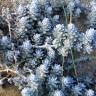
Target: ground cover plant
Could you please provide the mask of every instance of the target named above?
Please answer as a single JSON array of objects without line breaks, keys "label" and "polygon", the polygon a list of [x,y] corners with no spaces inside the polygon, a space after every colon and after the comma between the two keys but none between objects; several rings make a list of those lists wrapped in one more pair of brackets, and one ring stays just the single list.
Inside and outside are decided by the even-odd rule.
[{"label": "ground cover plant", "polygon": [[[86,76],[79,77],[77,73],[76,66],[82,61],[86,61],[94,59],[96,59],[96,57],[94,57],[90,56],[91,52],[95,52],[96,46],[96,15],[95,17],[96,11],[96,0],[91,1],[89,6],[85,5],[78,0],[33,0],[28,2],[22,2],[19,4],[15,6],[14,10],[10,10],[9,8],[3,8],[2,11],[2,16],[0,16],[2,22],[0,22],[1,26],[0,35],[0,53],[2,54],[2,58],[0,60],[1,65],[0,66],[0,84],[2,85],[7,82],[8,83],[13,84],[18,87],[21,92],[22,96],[96,96],[96,90],[95,86],[96,82],[93,78]],[[88,22],[87,27],[88,25],[86,32],[81,32],[74,23],[76,20],[78,23],[78,20],[82,14],[86,14],[88,19],[87,24]],[[78,56],[82,54],[83,58]],[[78,60],[76,57],[77,55],[79,58]],[[6,21],[6,25],[5,27],[5,23]],[[6,33],[6,30],[3,29],[7,29]],[[5,76],[3,75],[8,74]]]}]

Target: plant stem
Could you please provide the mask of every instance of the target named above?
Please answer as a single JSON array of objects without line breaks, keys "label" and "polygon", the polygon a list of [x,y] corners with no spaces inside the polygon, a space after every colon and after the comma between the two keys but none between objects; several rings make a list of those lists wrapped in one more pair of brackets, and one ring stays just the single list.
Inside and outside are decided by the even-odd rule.
[{"label": "plant stem", "polygon": [[[65,6],[65,0],[64,1],[64,3],[61,2],[63,10],[64,20],[66,22],[64,22],[66,29],[68,24],[67,18],[67,15],[66,10],[64,4]],[[64,63],[65,59],[63,55],[62,58],[62,72],[64,76]]]},{"label": "plant stem", "polygon": [[[63,3],[61,1],[63,10],[63,14],[65,18],[64,22],[65,21],[64,23],[67,28],[68,23],[67,19],[67,15],[65,7]],[[65,0],[64,0],[64,2],[65,4]]]},{"label": "plant stem", "polygon": [[[77,73],[75,62],[74,59],[75,61],[74,57],[74,53],[73,55],[72,47],[71,50],[72,62],[74,68],[74,72],[76,77],[78,76]],[[78,82],[78,79],[77,80]]]},{"label": "plant stem", "polygon": [[70,8],[70,24],[72,21],[72,10]]},{"label": "plant stem", "polygon": [[36,45],[32,45],[32,48],[44,48],[48,49],[49,47],[54,48],[56,46],[54,45],[45,44],[45,45],[38,46]]},{"label": "plant stem", "polygon": [[64,63],[65,59],[64,61],[64,56],[62,56],[62,73],[64,76]]}]

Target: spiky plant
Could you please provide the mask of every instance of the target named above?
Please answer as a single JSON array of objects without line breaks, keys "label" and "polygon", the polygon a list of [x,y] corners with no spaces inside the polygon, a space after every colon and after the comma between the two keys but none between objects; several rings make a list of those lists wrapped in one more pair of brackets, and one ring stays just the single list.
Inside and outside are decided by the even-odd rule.
[{"label": "spiky plant", "polygon": [[[63,1],[58,2],[60,7],[56,7],[56,2],[53,3],[52,0],[32,0],[31,3],[25,4],[27,3],[20,4],[16,10],[15,9],[16,18],[14,30],[15,30],[13,35],[11,29],[12,23],[8,22],[10,25],[9,32],[10,32],[9,36],[1,36],[0,39],[0,48],[4,53],[4,57],[2,63],[3,64],[4,62],[6,66],[4,71],[11,72],[15,74],[15,78],[12,74],[12,77],[8,76],[8,81],[16,86],[19,86],[20,91],[21,89],[22,96],[72,96],[70,95],[79,96],[84,96],[85,93],[88,94],[90,93],[85,90],[88,90],[84,84],[79,80],[78,79],[76,67],[74,57],[74,53],[73,51],[84,53],[91,53],[93,50],[95,42],[94,40],[95,38],[95,29],[91,28],[84,33],[80,32],[79,30],[72,21],[72,17],[77,17],[81,14],[80,13],[84,11],[81,5],[80,4],[79,0],[69,0],[69,2],[61,2]],[[68,64],[68,59],[72,59],[71,66],[71,67],[74,66],[75,74],[76,75],[71,74],[71,72],[65,65]],[[70,14],[70,23],[67,19],[67,15],[69,17]],[[70,71],[70,74],[69,73],[68,75],[66,71]],[[69,74],[73,75],[74,76],[69,76],[71,75]],[[7,20],[9,20],[8,17]]]}]

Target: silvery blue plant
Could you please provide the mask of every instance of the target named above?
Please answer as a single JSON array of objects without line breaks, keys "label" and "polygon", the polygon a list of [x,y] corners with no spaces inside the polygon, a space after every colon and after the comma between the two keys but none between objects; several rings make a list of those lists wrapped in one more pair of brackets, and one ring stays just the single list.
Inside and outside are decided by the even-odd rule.
[{"label": "silvery blue plant", "polygon": [[90,89],[86,91],[86,96],[95,96],[95,94],[94,90]]},{"label": "silvery blue plant", "polygon": [[[24,41],[20,48],[23,55],[24,55],[23,58],[25,56],[30,56],[31,52],[30,50],[32,50],[32,46],[29,40],[25,40],[27,41]],[[30,55],[28,55],[28,54],[29,54]]]},{"label": "silvery blue plant", "polygon": [[12,46],[10,38],[6,36],[3,36],[0,40],[0,44],[1,48],[0,49],[5,50],[11,49]]},{"label": "silvery blue plant", "polygon": [[65,96],[63,92],[61,91],[63,90],[56,90],[51,94],[48,96]]},{"label": "silvery blue plant", "polygon": [[33,0],[31,3],[30,7],[29,5],[29,10],[31,15],[34,20],[38,18],[40,15],[40,5],[38,0]]},{"label": "silvery blue plant", "polygon": [[[15,51],[8,51],[5,53],[5,61],[6,63],[10,64],[10,63],[13,63],[19,59],[20,53],[18,50],[15,50]],[[9,62],[9,63],[8,63]]]},{"label": "silvery blue plant", "polygon": [[33,36],[33,38],[36,46],[37,45],[42,44],[41,35],[42,34],[38,34],[38,33]]},{"label": "silvery blue plant", "polygon": [[21,92],[22,96],[38,96],[31,88],[25,87],[27,88],[24,88]]},{"label": "silvery blue plant", "polygon": [[96,30],[93,28],[91,28],[86,31],[86,36],[88,39],[89,43],[92,43],[90,44],[96,46]]},{"label": "silvery blue plant", "polygon": [[81,13],[85,12],[84,13],[86,12],[86,7],[84,7],[84,6],[81,2],[80,0],[69,0],[67,1],[68,3],[67,7],[68,9],[69,14],[70,12],[74,13],[75,17],[76,18],[80,17]]},{"label": "silvery blue plant", "polygon": [[48,66],[44,64],[41,64],[36,70],[36,74],[38,77],[39,78],[43,79],[47,76],[48,72]]},{"label": "silvery blue plant", "polygon": [[52,74],[56,76],[62,76],[62,69],[60,65],[61,64],[55,64],[52,68]]},{"label": "silvery blue plant", "polygon": [[[80,32],[76,25],[71,21],[66,24],[65,23],[67,17],[66,16],[72,15],[71,19],[72,18],[75,19],[79,17],[81,13],[85,10],[83,5],[81,4],[80,0],[68,0],[68,2],[64,2],[61,0],[54,0],[57,1],[51,0],[32,0],[31,3],[25,4],[20,4],[16,10],[16,22],[14,30],[14,35],[10,36],[1,36],[0,39],[0,51],[4,50],[3,51],[5,56],[4,56],[3,60],[8,68],[11,68],[14,64],[15,66],[16,70],[16,77],[11,77],[13,78],[8,79],[9,83],[13,84],[16,86],[18,86],[21,91],[22,96],[95,96],[95,90],[89,85],[94,84],[88,78],[84,79],[84,78],[80,79],[72,74],[72,76],[71,77],[71,72],[69,69],[69,64],[68,60],[70,61],[71,58],[70,66],[73,68],[73,63],[78,62],[83,60],[87,61],[87,59],[82,57],[77,60],[73,60],[75,50],[78,53],[85,53],[84,56],[85,58],[85,54],[91,54],[91,53],[96,46],[96,36],[96,32],[95,27],[90,27],[86,32]],[[93,9],[91,10],[92,12],[95,7],[95,0],[91,5]],[[93,26],[93,22],[95,19],[90,23]],[[70,71],[69,75],[66,71]],[[94,11],[92,14],[95,15]],[[63,17],[63,15],[67,15]],[[73,53],[71,52],[74,51]],[[67,69],[66,67],[67,64]]]},{"label": "silvery blue plant", "polygon": [[59,15],[55,15],[53,18],[53,22],[55,26],[56,25],[60,23],[60,16]]},{"label": "silvery blue plant", "polygon": [[79,84],[74,86],[72,90],[73,90],[73,94],[76,96],[83,96],[85,92],[86,88],[86,86],[84,84],[80,83]]},{"label": "silvery blue plant", "polygon": [[71,88],[74,84],[75,82],[73,78],[68,76],[66,77],[62,77],[62,87],[66,87]]},{"label": "silvery blue plant", "polygon": [[88,14],[88,18],[90,27],[95,28],[96,28],[96,19],[95,21],[96,15],[95,16],[96,12],[96,1],[94,0],[92,0],[90,3],[90,13]]},{"label": "silvery blue plant", "polygon": [[47,85],[50,91],[52,91],[59,88],[60,84],[60,82],[57,77],[51,77],[51,75],[48,79],[48,85]]},{"label": "silvery blue plant", "polygon": [[42,22],[42,26],[41,24],[44,35],[45,34],[51,31],[51,26],[52,28],[50,20],[48,18],[44,18]]}]

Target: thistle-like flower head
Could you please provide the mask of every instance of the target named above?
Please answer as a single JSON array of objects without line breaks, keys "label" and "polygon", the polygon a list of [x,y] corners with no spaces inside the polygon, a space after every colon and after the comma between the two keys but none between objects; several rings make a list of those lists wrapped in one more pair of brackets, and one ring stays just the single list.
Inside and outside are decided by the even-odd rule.
[{"label": "thistle-like flower head", "polygon": [[60,38],[65,31],[65,28],[63,24],[57,24],[55,28],[54,29],[54,34],[53,32],[54,36],[55,37]]},{"label": "thistle-like flower head", "polygon": [[18,13],[20,17],[22,16],[26,16],[24,15],[28,14],[28,6],[21,4],[18,6],[17,13],[17,15]]},{"label": "thistle-like flower head", "polygon": [[5,51],[7,48],[11,48],[12,45],[11,44],[10,38],[6,37],[8,36],[3,36],[0,41],[1,48],[2,46]]},{"label": "thistle-like flower head", "polygon": [[29,40],[25,40],[27,41],[24,41],[22,46],[21,46],[24,51],[26,52],[30,52],[30,51],[32,47],[32,46]]},{"label": "thistle-like flower head", "polygon": [[58,77],[49,77],[48,80],[48,85],[50,89],[48,90],[52,90],[51,91],[55,89],[58,89],[60,85],[60,81],[56,78]]},{"label": "thistle-like flower head", "polygon": [[62,75],[62,68],[59,64],[55,64],[52,68],[52,72],[53,74],[58,76]]},{"label": "thistle-like flower head", "polygon": [[74,95],[79,96],[80,94],[80,96],[84,95],[86,88],[86,86],[84,84],[80,83],[79,84],[74,86],[72,90],[73,90]]},{"label": "thistle-like flower head", "polygon": [[85,34],[86,37],[91,44],[93,40],[96,39],[96,30],[93,29],[95,28],[91,28],[87,30]]},{"label": "thistle-like flower head", "polygon": [[31,4],[29,8],[30,13],[33,19],[35,20],[39,17],[37,16],[40,16],[40,5],[38,1],[39,0],[32,0]]},{"label": "thistle-like flower head", "polygon": [[36,74],[38,78],[44,79],[47,75],[48,71],[48,69],[47,65],[43,64],[41,64],[36,70]]},{"label": "thistle-like flower head", "polygon": [[31,88],[27,87],[25,87],[21,92],[22,96],[38,96]]},{"label": "thistle-like flower head", "polygon": [[52,92],[51,96],[65,96],[63,92],[61,91],[63,90],[54,90],[56,91]]},{"label": "thistle-like flower head", "polygon": [[33,54],[37,57],[35,58],[42,58],[44,55],[42,50],[40,49],[36,49],[35,54]]},{"label": "thistle-like flower head", "polygon": [[68,77],[63,77],[62,80],[62,87],[66,87],[65,86],[69,88],[72,87],[72,86],[74,83],[75,82],[72,77],[66,76]]},{"label": "thistle-like flower head", "polygon": [[43,33],[47,33],[47,32],[51,31],[52,26],[50,21],[49,18],[44,18],[42,22],[42,26],[41,24],[43,32]]},{"label": "thistle-like flower head", "polygon": [[86,96],[95,96],[95,94],[94,90],[90,89],[86,91]]},{"label": "thistle-like flower head", "polygon": [[6,56],[5,54],[6,63],[9,63],[7,62],[12,63],[16,60],[17,62],[18,57],[19,59],[20,53],[17,49],[16,51],[7,51]]}]

